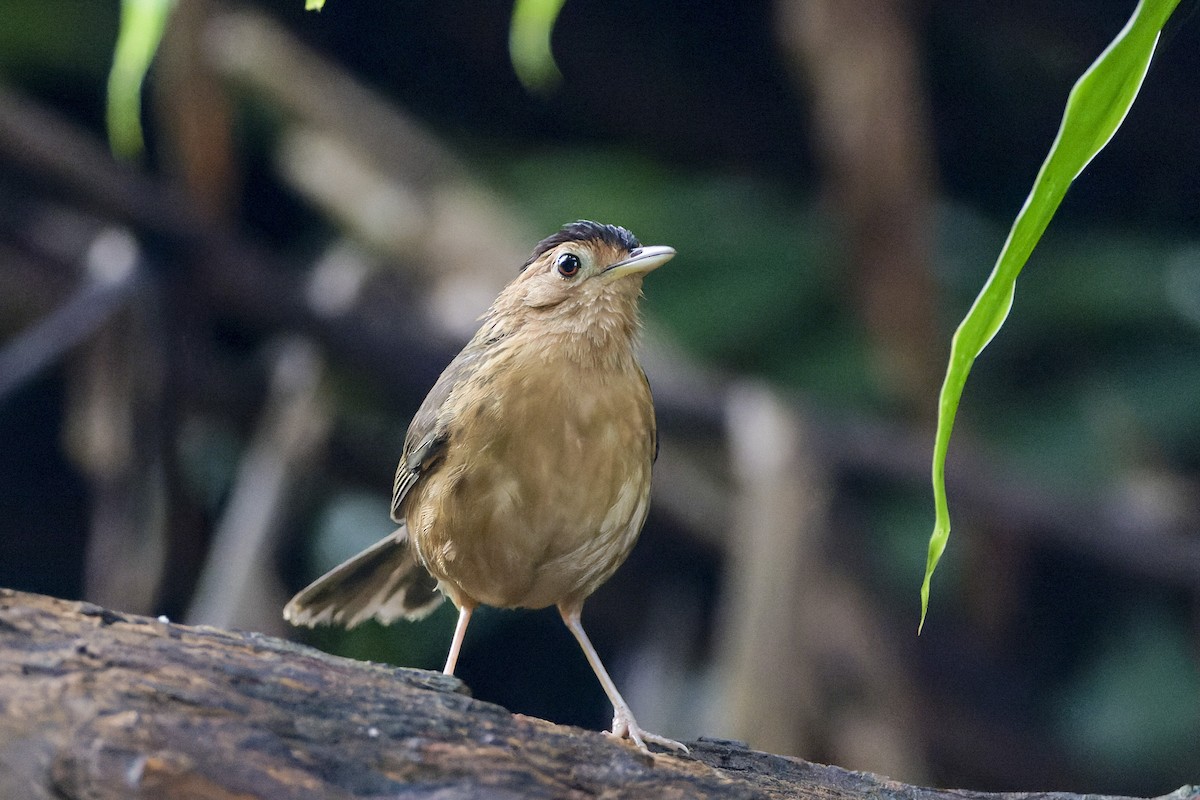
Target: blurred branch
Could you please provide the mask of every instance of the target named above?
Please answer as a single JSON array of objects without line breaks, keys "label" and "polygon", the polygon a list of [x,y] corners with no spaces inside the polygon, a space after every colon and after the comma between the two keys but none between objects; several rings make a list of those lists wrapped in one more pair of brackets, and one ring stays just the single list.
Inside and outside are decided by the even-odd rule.
[{"label": "blurred branch", "polygon": [[69,350],[91,337],[118,311],[128,302],[142,284],[143,268],[139,265],[136,245],[126,231],[109,229],[100,233],[92,243],[86,258],[86,273],[83,285],[61,306],[19,334],[0,349],[0,401],[60,359]]},{"label": "blurred branch", "polygon": [[156,606],[167,553],[166,538],[168,510],[166,484],[171,435],[163,412],[168,359],[158,292],[151,286],[138,294],[142,302],[132,304],[93,336],[78,359],[71,363],[65,437],[69,453],[90,482],[91,519],[85,554],[84,593],[88,598],[147,614]]},{"label": "blurred branch", "polygon": [[815,443],[811,419],[764,385],[737,385],[728,398],[727,430],[736,485],[730,524],[738,530],[738,544],[729,549],[720,628],[720,724],[735,736],[749,738],[775,752],[817,754],[833,763],[868,764],[896,775],[917,776],[925,773],[921,749],[907,732],[917,728],[903,658],[887,637],[870,597],[826,555],[836,547],[831,515],[836,479]]},{"label": "blurred branch", "polygon": [[454,342],[430,336],[427,315],[412,304],[411,298],[396,293],[364,294],[363,305],[333,320],[313,312],[306,297],[306,286],[299,269],[282,263],[218,223],[207,221],[171,186],[129,166],[115,162],[100,143],[65,120],[0,86],[0,161],[13,169],[37,174],[44,185],[69,193],[80,204],[139,231],[163,249],[157,262],[161,268],[180,268],[172,259],[189,265],[189,279],[211,303],[244,320],[251,330],[299,329],[311,332],[349,364],[361,367],[387,387],[413,395],[426,390],[454,350]]},{"label": "blurred branch", "polygon": [[281,173],[297,189],[362,240],[420,276],[430,294],[424,305],[432,310],[427,319],[457,339],[473,334],[477,318],[527,256],[530,237],[505,203],[472,178],[465,166],[419,123],[367,89],[346,70],[310,48],[264,14],[240,11],[213,16],[204,36],[212,69],[258,96],[288,120],[276,151]]},{"label": "blurred branch", "polygon": [[323,361],[312,346],[304,339],[289,339],[279,344],[274,361],[269,395],[256,433],[242,461],[232,493],[216,532],[186,620],[192,623],[282,632],[284,626],[279,610],[286,600],[271,559],[288,506],[311,471],[319,449],[324,445],[331,425],[331,413],[322,389]]},{"label": "blurred branch", "polygon": [[116,162],[103,144],[46,108],[27,100],[0,83],[0,158],[50,184],[54,184],[90,209],[101,208],[105,216],[137,228],[139,232],[193,240],[197,235],[195,218],[186,202],[172,190],[130,165]]},{"label": "blurred branch", "polygon": [[337,65],[303,43],[265,14],[246,10],[215,14],[202,34],[205,55],[215,70],[229,80],[271,100],[272,105],[294,119],[335,135],[364,157],[369,158],[375,168],[424,189],[465,176],[456,159],[417,122],[399,113]]},{"label": "blurred branch", "polygon": [[737,489],[731,504],[731,521],[738,528],[738,545],[729,549],[721,625],[722,719],[736,738],[751,737],[771,751],[786,753],[813,752],[819,689],[811,641],[804,641],[797,618],[784,609],[803,605],[826,566],[819,550],[829,528],[830,476],[824,467],[816,463],[805,425],[771,390],[761,386],[741,386],[728,397],[728,436]]}]

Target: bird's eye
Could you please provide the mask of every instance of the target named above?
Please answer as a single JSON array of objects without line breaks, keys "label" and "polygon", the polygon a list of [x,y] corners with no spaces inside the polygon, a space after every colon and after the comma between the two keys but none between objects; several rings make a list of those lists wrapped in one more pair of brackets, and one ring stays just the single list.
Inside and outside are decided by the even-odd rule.
[{"label": "bird's eye", "polygon": [[560,275],[566,278],[574,277],[579,271],[581,264],[579,257],[572,253],[565,253],[557,257],[555,264]]}]

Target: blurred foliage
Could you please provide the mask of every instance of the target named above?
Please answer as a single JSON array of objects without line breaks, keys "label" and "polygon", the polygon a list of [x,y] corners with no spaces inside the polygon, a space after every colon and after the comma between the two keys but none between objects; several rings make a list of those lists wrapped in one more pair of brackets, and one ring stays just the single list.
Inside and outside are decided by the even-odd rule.
[{"label": "blurred foliage", "polygon": [[1069,95],[1060,130],[1001,251],[991,275],[952,339],[950,362],[939,400],[938,425],[934,446],[933,481],[936,521],[930,540],[924,579],[921,588],[921,614],[919,628],[924,624],[928,608],[932,575],[944,550],[951,529],[945,486],[945,461],[958,404],[973,362],[1002,326],[1012,306],[1016,280],[1070,186],[1096,154],[1105,147],[1120,126],[1139,91],[1161,31],[1179,0],[1140,0],[1128,24],[1074,86]]},{"label": "blurred foliage", "polygon": [[[63,88],[80,85],[99,87],[104,79],[104,71],[110,63],[119,26],[119,9],[115,0],[94,2],[87,0],[19,0],[5,9],[0,27],[0,73],[10,80],[18,78],[27,85],[59,88],[59,98]],[[92,96],[98,101],[102,95],[97,91]]]},{"label": "blurred foliage", "polygon": [[554,59],[551,47],[551,38],[555,22],[565,0],[516,0],[514,4],[509,39],[509,50],[514,70],[522,83],[527,89],[537,92],[547,92],[559,86],[562,81],[562,75]]},{"label": "blurred foliage", "polygon": [[[543,93],[558,87],[562,81],[562,75],[555,61],[551,47],[551,37],[556,20],[565,0],[515,0],[513,8],[509,32],[509,52],[513,68],[518,78],[525,87],[531,91]],[[322,11],[326,0],[305,0],[305,9],[311,11]]]},{"label": "blurred foliage", "polygon": [[1058,701],[1056,723],[1062,737],[1080,759],[1099,764],[1111,781],[1126,773],[1185,772],[1196,767],[1196,743],[1200,741],[1200,674],[1186,620],[1165,618],[1153,608],[1140,608],[1127,615],[1102,641],[1095,658]]},{"label": "blurred foliage", "polygon": [[128,159],[140,156],[145,148],[141,121],[142,89],[145,76],[161,40],[166,22],[175,0],[122,0],[119,32],[116,42],[107,87],[107,125],[110,144],[116,156]]}]

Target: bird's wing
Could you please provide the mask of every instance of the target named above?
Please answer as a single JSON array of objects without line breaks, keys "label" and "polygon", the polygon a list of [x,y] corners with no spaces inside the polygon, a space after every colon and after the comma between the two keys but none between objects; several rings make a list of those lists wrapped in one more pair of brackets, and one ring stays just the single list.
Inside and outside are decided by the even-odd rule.
[{"label": "bird's wing", "polygon": [[455,388],[468,379],[477,371],[486,354],[486,346],[491,343],[473,339],[445,369],[422,403],[411,423],[405,439],[404,449],[394,479],[391,512],[392,519],[399,524],[404,521],[403,504],[407,495],[420,479],[436,466],[450,441],[453,420],[445,411],[446,402]]},{"label": "bird's wing", "polygon": [[337,624],[352,627],[369,618],[375,618],[386,624],[400,617],[414,619],[426,615],[442,601],[436,581],[421,564],[404,528],[403,504],[413,487],[436,467],[451,439],[453,419],[443,408],[455,388],[474,374],[483,360],[488,342],[472,340],[444,371],[423,402],[409,427],[393,486],[392,519],[402,525],[400,529],[332,570],[296,595],[283,611],[286,619],[297,625]]},{"label": "bird's wing", "polygon": [[403,502],[409,491],[417,482],[424,475],[436,464],[449,440],[449,431],[443,426],[437,426],[423,437],[412,450],[406,450],[398,466],[394,480],[391,513],[394,522],[403,522]]}]

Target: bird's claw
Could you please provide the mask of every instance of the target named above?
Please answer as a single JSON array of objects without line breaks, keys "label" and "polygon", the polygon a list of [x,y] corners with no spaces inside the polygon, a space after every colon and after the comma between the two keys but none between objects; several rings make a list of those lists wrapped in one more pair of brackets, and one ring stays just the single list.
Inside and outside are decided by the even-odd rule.
[{"label": "bird's claw", "polygon": [[626,739],[631,741],[642,751],[647,754],[652,754],[646,743],[649,742],[664,748],[684,753],[690,752],[688,747],[681,743],[665,737],[645,731],[631,718],[626,718],[619,715],[614,717],[612,731],[605,734],[619,740]]}]

